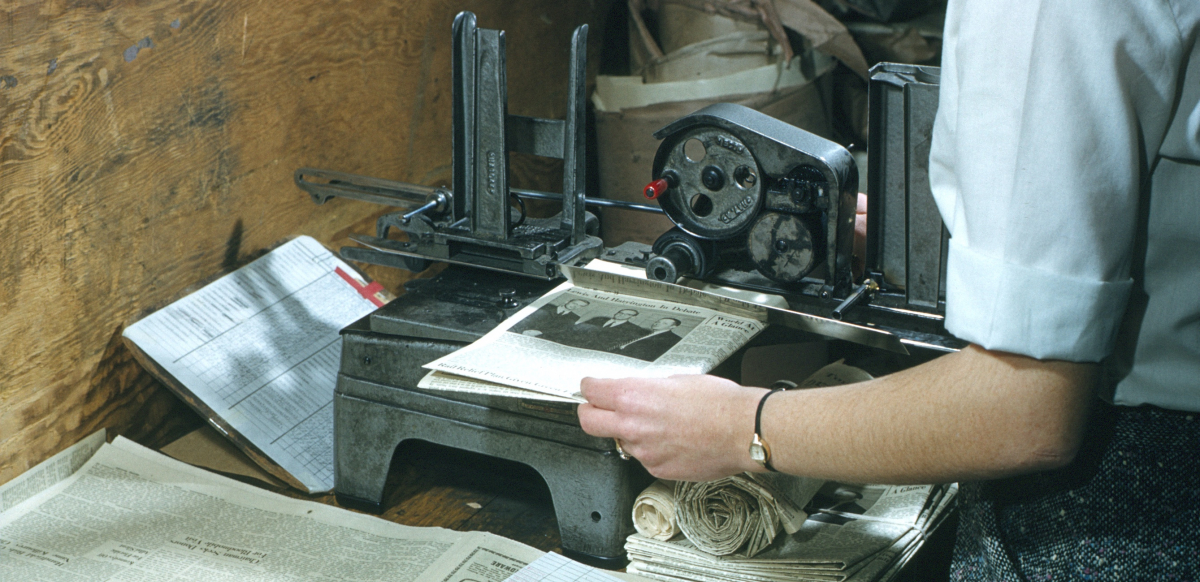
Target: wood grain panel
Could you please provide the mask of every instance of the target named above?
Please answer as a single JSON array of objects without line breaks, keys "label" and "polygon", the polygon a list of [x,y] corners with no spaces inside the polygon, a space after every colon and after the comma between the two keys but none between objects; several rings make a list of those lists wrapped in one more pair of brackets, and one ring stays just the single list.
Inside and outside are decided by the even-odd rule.
[{"label": "wood grain panel", "polygon": [[[503,1],[300,0],[284,3],[255,0],[4,0],[0,2],[0,250],[0,482],[4,482],[99,426],[148,440],[173,436],[196,419],[138,367],[116,339],[125,325],[255,257],[287,237],[306,233],[337,248],[349,234],[370,232],[380,207],[338,199],[318,208],[290,183],[293,169],[307,165],[429,184],[447,184],[450,179],[450,25],[457,10],[475,10],[481,26],[508,31],[510,112],[560,118],[565,112],[568,40],[576,23],[592,22],[594,48],[609,2],[535,0]],[[536,162],[514,172],[523,186],[558,191],[560,178],[554,167]],[[405,275],[367,270],[394,289]]]}]

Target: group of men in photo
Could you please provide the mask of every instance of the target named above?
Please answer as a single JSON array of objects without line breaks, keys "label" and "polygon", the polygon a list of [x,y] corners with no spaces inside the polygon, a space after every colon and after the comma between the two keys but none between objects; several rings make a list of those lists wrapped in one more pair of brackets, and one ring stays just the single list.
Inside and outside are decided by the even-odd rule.
[{"label": "group of men in photo", "polygon": [[656,320],[647,328],[632,321],[639,316],[639,310],[624,307],[609,315],[595,315],[584,319],[581,315],[591,304],[587,300],[574,298],[561,305],[547,304],[511,328],[510,332],[536,337],[568,346],[607,352],[647,361],[654,361],[682,339],[674,330],[681,325],[681,320],[670,317],[662,317]]}]

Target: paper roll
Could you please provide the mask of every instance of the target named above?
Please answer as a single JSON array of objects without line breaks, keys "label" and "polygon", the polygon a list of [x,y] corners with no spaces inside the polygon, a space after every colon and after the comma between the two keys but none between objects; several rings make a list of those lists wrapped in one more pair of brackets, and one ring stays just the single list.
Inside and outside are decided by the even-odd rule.
[{"label": "paper roll", "polygon": [[770,544],[782,528],[776,498],[769,490],[747,473],[708,482],[678,482],[675,491],[677,507],[677,521],[682,532],[699,549],[720,556],[733,554],[744,547],[746,557],[752,557]]},{"label": "paper roll", "polygon": [[675,491],[675,482],[669,481],[657,480],[636,497],[633,507],[633,520],[636,531],[643,536],[663,541],[669,540],[680,532],[676,520]]}]

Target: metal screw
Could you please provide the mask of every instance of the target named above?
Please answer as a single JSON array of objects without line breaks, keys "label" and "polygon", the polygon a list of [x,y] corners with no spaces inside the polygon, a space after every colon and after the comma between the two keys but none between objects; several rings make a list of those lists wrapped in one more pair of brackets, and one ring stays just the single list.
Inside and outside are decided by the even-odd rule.
[{"label": "metal screw", "polygon": [[710,190],[714,191],[719,190],[724,186],[725,177],[723,172],[718,166],[710,165],[701,170],[701,180],[704,186]]},{"label": "metal screw", "polygon": [[501,289],[499,292],[500,300],[498,303],[501,308],[510,309],[518,307],[519,305],[515,298],[516,294],[516,290],[512,289]]}]

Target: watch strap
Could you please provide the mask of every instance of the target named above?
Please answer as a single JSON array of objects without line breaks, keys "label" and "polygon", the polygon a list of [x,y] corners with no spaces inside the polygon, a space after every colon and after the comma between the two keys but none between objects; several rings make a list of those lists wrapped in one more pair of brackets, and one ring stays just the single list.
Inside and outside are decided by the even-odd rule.
[{"label": "watch strap", "polygon": [[[767,399],[775,393],[797,387],[795,383],[785,380],[779,380],[774,383],[766,394],[761,397],[756,410],[754,432],[755,439],[759,442],[766,443],[762,437],[761,422],[761,417],[764,405]],[[762,464],[768,470],[774,472],[779,472],[770,464],[769,446],[764,450],[768,451]]]}]

